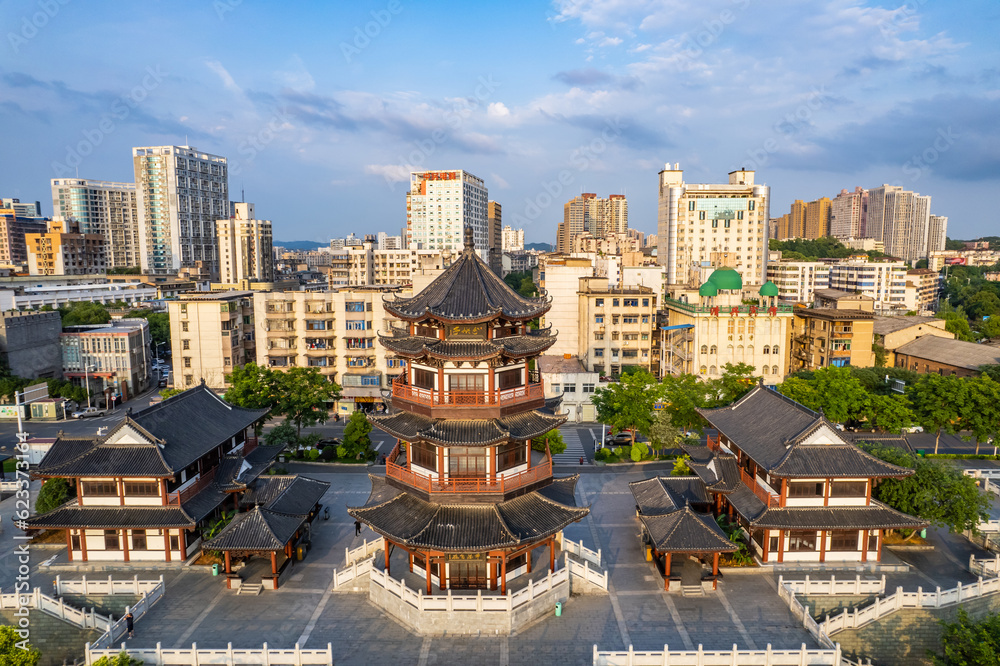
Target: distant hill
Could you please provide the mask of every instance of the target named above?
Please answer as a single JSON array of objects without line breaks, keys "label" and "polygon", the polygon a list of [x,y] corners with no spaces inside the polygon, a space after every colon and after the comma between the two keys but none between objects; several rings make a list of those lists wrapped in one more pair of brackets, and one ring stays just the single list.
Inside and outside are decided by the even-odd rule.
[{"label": "distant hill", "polygon": [[546,252],[551,252],[553,249],[553,245],[546,243],[529,243],[525,244],[525,250],[536,250]]},{"label": "distant hill", "polygon": [[315,250],[324,247],[328,247],[330,243],[325,243],[313,241],[274,241],[273,245],[277,247],[283,247],[289,250],[300,250],[304,251],[311,250]]}]

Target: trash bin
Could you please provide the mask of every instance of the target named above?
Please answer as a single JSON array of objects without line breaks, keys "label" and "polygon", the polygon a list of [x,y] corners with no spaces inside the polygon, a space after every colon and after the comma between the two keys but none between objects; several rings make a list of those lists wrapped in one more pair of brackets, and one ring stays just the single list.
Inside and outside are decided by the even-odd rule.
[{"label": "trash bin", "polygon": [[924,456],[925,454],[925,449],[917,449],[915,453],[919,456]]},{"label": "trash bin", "polygon": [[220,566],[217,562],[212,565],[212,575],[214,576],[218,576],[220,571]]},{"label": "trash bin", "polygon": [[329,507],[324,507],[324,511],[323,514],[324,520],[329,520],[330,514],[330,512]]},{"label": "trash bin", "polygon": [[301,545],[297,547],[297,559],[300,561],[304,560],[304,559],[306,551],[306,547]]},{"label": "trash bin", "polygon": [[925,528],[920,531],[920,536],[922,539],[926,539],[927,535],[927,529]]},{"label": "trash bin", "polygon": [[647,546],[645,550],[646,552],[646,560],[647,562],[651,562],[653,558],[652,553],[652,548],[651,546]]},{"label": "trash bin", "polygon": [[558,601],[557,601],[555,605],[555,616],[557,617],[561,617],[562,611],[562,602]]}]

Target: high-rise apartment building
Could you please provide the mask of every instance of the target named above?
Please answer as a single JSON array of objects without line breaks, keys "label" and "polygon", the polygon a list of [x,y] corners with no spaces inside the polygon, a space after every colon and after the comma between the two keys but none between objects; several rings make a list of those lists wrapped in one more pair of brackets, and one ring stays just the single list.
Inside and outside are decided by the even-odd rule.
[{"label": "high-rise apartment building", "polygon": [[502,206],[498,202],[490,200],[488,204],[489,250],[489,257],[488,264],[493,271],[498,275],[502,275],[502,262],[503,246],[502,223]]},{"label": "high-rise apartment building", "polygon": [[869,190],[868,235],[884,242],[885,253],[912,262],[927,257],[931,197],[904,190],[899,186],[884,185]]},{"label": "high-rise apartment building", "polygon": [[47,230],[47,224],[44,219],[36,218],[28,218],[18,215],[15,209],[0,208],[0,265],[10,266],[18,268],[26,264],[28,260],[26,242],[26,234],[37,233],[45,234]]},{"label": "high-rise apartment building", "polygon": [[501,243],[503,252],[519,252],[524,250],[524,229],[515,229],[508,225],[502,229],[502,241]]},{"label": "high-rise apartment building", "polygon": [[830,289],[866,296],[875,300],[874,309],[881,310],[904,309],[906,274],[907,269],[905,263],[901,261],[869,260],[868,256],[860,255],[828,265],[830,269],[829,283]]},{"label": "high-rise apartment building", "polygon": [[828,197],[823,197],[806,204],[804,237],[808,239],[815,239],[824,237],[830,235],[831,201]]},{"label": "high-rise apartment building", "polygon": [[683,172],[677,163],[659,172],[659,201],[657,239],[658,262],[667,268],[667,279],[670,284],[690,282],[689,269],[704,262],[718,267],[727,266],[735,268],[754,284],[764,282],[768,242],[769,186],[755,184],[755,171],[741,170],[730,172],[728,184],[688,184],[683,181]]},{"label": "high-rise apartment building", "polygon": [[182,267],[193,267],[200,261],[213,273],[218,274],[215,220],[229,218],[228,166],[226,158],[209,154],[188,146],[133,147],[133,156],[139,227],[141,265],[144,272],[156,274],[175,273]]},{"label": "high-rise apartment building", "polygon": [[798,261],[782,260],[777,262],[770,262],[767,266],[767,279],[778,287],[778,298],[783,301],[811,304],[814,299],[814,292],[818,289],[829,289],[830,267],[822,262]]},{"label": "high-rise apartment building", "polygon": [[171,356],[173,367],[173,384],[175,388],[185,389],[196,386],[203,378],[210,389],[228,388],[227,377],[235,367],[240,367],[256,359],[256,346],[254,324],[254,291],[228,291],[205,294],[183,294],[167,303],[170,323]]},{"label": "high-rise apartment building", "polygon": [[830,235],[839,239],[858,238],[867,238],[868,192],[859,186],[851,193],[846,189],[842,189],[839,195],[832,200],[830,222]]},{"label": "high-rise apartment building", "polygon": [[30,233],[25,235],[29,274],[53,276],[62,275],[86,275],[106,272],[107,267],[106,242],[104,235],[95,233],[80,233],[80,224],[74,220],[55,220],[48,223],[47,233]]},{"label": "high-rise apartment building", "polygon": [[378,232],[376,235],[376,239],[377,249],[382,250],[398,250],[403,248],[402,236],[390,236],[385,232]]},{"label": "high-rise apartment building", "polygon": [[105,240],[108,268],[140,267],[139,224],[135,184],[84,179],[68,179],[58,178],[50,180],[54,215],[79,222],[81,234],[101,234]]},{"label": "high-rise apartment building", "polygon": [[930,215],[929,219],[928,232],[927,250],[928,256],[931,252],[944,251],[946,246],[947,234],[948,217],[944,216]]},{"label": "high-rise apartment building", "polygon": [[777,239],[805,238],[810,239],[820,238],[830,234],[831,213],[831,202],[829,198],[824,197],[808,203],[798,199],[793,202],[789,213],[775,219],[775,230]]},{"label": "high-rise apartment building", "polygon": [[18,217],[31,218],[38,218],[42,217],[40,202],[22,202],[17,198],[0,198],[0,208],[14,211]]},{"label": "high-rise apartment building", "polygon": [[624,195],[611,195],[603,200],[594,193],[583,193],[565,204],[563,222],[559,228],[557,240],[557,252],[570,252],[574,239],[584,233],[588,233],[597,238],[603,238],[606,234],[619,233],[626,233],[628,229],[628,205]]},{"label": "high-rise apartment building", "polygon": [[490,244],[488,213],[488,192],[483,180],[463,170],[411,172],[410,190],[406,194],[407,224],[407,247],[415,249],[460,250],[464,247],[464,228],[471,227],[475,249],[483,256],[487,258]]},{"label": "high-rise apartment building", "polygon": [[270,221],[256,219],[253,203],[234,203],[231,217],[217,220],[216,225],[220,280],[224,284],[237,284],[244,281],[261,282],[274,282],[273,244],[272,225]]}]

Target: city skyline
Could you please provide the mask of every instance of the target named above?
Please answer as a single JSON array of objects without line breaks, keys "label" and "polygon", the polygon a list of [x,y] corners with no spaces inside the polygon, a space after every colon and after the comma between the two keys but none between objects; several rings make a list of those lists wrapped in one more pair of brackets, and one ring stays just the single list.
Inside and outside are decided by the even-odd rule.
[{"label": "city skyline", "polygon": [[[132,181],[132,147],[184,144],[229,159],[231,200],[241,191],[275,222],[277,239],[323,241],[365,228],[395,230],[405,225],[405,195],[411,170],[463,169],[483,179],[492,198],[504,206],[504,223],[525,228],[526,242],[554,242],[562,204],[582,192],[626,194],[631,227],[649,233],[656,230],[656,174],[666,162],[682,162],[691,182],[715,182],[720,174],[745,166],[772,189],[772,214],[788,209],[793,199],[834,198],[840,190],[892,184],[933,196],[933,215],[948,216],[950,237],[972,238],[991,233],[981,189],[1000,185],[995,119],[1000,109],[994,35],[998,11],[984,2],[954,6],[917,2],[898,7],[843,0],[820,6],[779,3],[750,10],[743,1],[715,7],[685,2],[566,2],[468,7],[459,14],[438,6],[416,8],[394,1],[342,8],[312,8],[308,16],[229,0],[181,5],[169,13],[154,5],[105,12],[100,5],[8,3],[0,11],[9,28],[0,74],[0,135],[17,159],[0,166],[0,195],[41,202],[48,216],[51,178]],[[84,44],[101,34],[116,38],[67,60],[62,44]],[[298,35],[292,47],[269,36],[294,30]],[[397,66],[421,53],[422,67]],[[219,33],[248,35],[248,39],[219,41]],[[784,39],[759,39],[777,29]],[[154,31],[172,39],[149,39]]]}]

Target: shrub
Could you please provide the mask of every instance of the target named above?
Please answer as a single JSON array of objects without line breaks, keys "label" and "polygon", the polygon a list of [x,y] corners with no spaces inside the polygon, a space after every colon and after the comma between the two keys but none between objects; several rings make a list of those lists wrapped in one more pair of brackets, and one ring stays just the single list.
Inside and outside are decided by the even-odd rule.
[{"label": "shrub", "polygon": [[54,478],[48,480],[42,487],[38,494],[35,507],[37,513],[41,514],[46,513],[58,507],[75,495],[74,487],[64,478]]},{"label": "shrub", "polygon": [[306,451],[306,456],[309,460],[314,461],[318,459],[320,455],[319,450],[315,448],[311,448]]},{"label": "shrub", "polygon": [[328,461],[332,460],[336,457],[337,453],[335,446],[327,446],[322,449],[321,457],[324,461]]},{"label": "shrub", "polygon": [[316,448],[322,438],[322,436],[318,433],[314,432],[306,435],[300,438],[299,440],[299,444],[307,448]]},{"label": "shrub", "polygon": [[689,456],[685,455],[676,459],[673,468],[671,472],[671,476],[691,476],[693,472],[686,462],[691,459]]},{"label": "shrub", "polygon": [[343,445],[336,446],[336,453],[337,457],[343,459],[348,456],[348,452],[347,448]]},{"label": "shrub", "polygon": [[296,443],[298,439],[295,427],[287,423],[281,423],[265,435],[265,444],[270,446],[277,445],[282,445],[287,446]]},{"label": "shrub", "polygon": [[631,447],[627,447],[619,446],[614,449],[614,453],[617,457],[622,458],[630,457],[631,453]]},{"label": "shrub", "polygon": [[103,657],[94,662],[94,666],[142,666],[144,662],[141,660],[131,657],[126,651],[122,650],[119,654],[114,657]]},{"label": "shrub", "polygon": [[601,448],[596,451],[594,456],[595,460],[607,460],[611,455],[610,451],[606,448]]},{"label": "shrub", "polygon": [[638,450],[639,452],[639,459],[643,459],[649,457],[649,448],[647,444],[643,442],[635,442],[633,445],[633,451],[632,455],[634,460],[636,460],[635,455],[635,451]]},{"label": "shrub", "polygon": [[642,458],[642,451],[638,445],[631,446],[630,456],[633,462],[639,462]]}]

